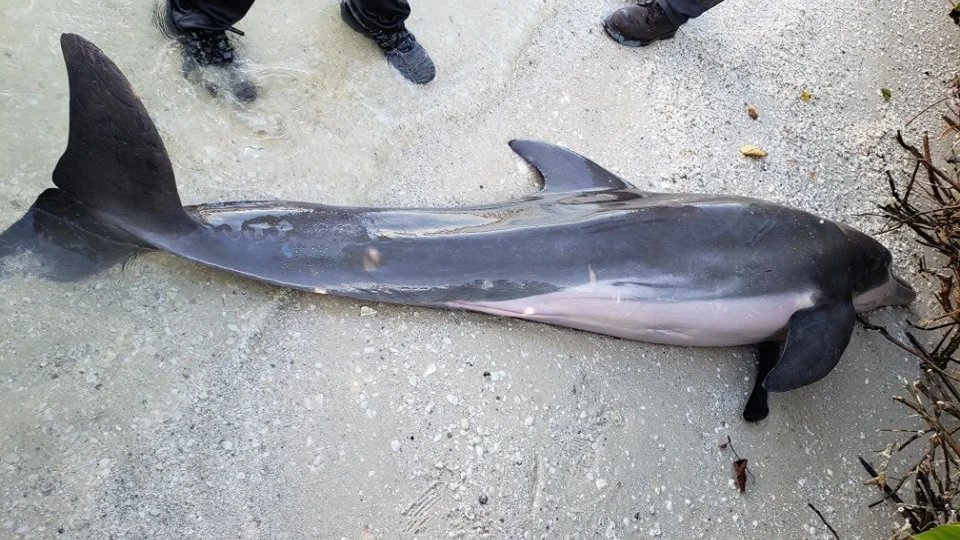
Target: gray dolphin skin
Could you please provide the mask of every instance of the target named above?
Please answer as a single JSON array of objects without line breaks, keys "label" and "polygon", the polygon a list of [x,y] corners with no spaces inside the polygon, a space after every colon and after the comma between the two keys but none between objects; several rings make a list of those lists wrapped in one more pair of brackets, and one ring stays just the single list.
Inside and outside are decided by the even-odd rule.
[{"label": "gray dolphin skin", "polygon": [[856,311],[911,303],[915,292],[891,273],[890,251],[863,233],[805,212],[749,198],[721,195],[665,194],[642,191],[587,159],[568,150],[540,142],[515,140],[509,146],[543,174],[544,188],[537,193],[514,201],[468,208],[352,208],[282,201],[234,202],[183,207],[177,192],[172,166],[153,122],[120,70],[94,45],[75,35],[63,35],[61,42],[70,78],[70,141],[54,172],[54,187],[44,192],[24,218],[0,237],[0,255],[13,253],[26,235],[60,243],[45,253],[82,253],[88,265],[74,265],[73,277],[108,266],[139,249],[162,250],[205,265],[280,286],[367,300],[468,310],[559,325],[622,338],[675,345],[728,346],[759,344],[759,374],[743,416],[754,421],[767,416],[767,391],[788,391],[820,380],[836,366],[851,337]]}]

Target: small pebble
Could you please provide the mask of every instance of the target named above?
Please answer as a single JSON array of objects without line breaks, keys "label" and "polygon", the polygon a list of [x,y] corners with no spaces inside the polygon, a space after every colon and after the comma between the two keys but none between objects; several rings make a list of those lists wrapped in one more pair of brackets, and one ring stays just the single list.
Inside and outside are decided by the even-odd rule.
[{"label": "small pebble", "polygon": [[362,306],[360,310],[360,316],[363,317],[369,317],[373,316],[377,314],[376,310],[367,306]]},{"label": "small pebble", "polygon": [[482,493],[479,497],[478,502],[479,500],[479,504],[483,505],[487,504],[488,500],[488,496],[486,494]]},{"label": "small pebble", "polygon": [[401,448],[401,444],[399,440],[393,440],[391,443],[391,447],[393,451],[398,452]]},{"label": "small pebble", "polygon": [[449,403],[455,406],[459,404],[459,399],[456,395],[449,394],[446,398]]}]

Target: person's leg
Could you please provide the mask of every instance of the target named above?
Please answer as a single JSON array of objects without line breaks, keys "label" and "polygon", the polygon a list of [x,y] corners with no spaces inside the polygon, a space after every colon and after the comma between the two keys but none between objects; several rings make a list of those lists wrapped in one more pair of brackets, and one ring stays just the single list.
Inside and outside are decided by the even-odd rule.
[{"label": "person's leg", "polygon": [[203,85],[214,95],[227,94],[241,102],[250,102],[256,99],[257,91],[252,81],[238,69],[235,51],[226,34],[228,30],[237,34],[243,34],[232,27],[245,15],[255,0],[164,0],[166,4],[160,16],[161,29],[169,37],[178,41],[183,47],[183,74],[191,82]]},{"label": "person's leg", "polygon": [[406,0],[350,0],[351,13],[355,15],[356,19],[363,27],[388,33],[400,31],[405,28],[404,24],[411,12],[409,4]]},{"label": "person's leg", "polygon": [[687,22],[690,18],[694,18],[698,17],[711,8],[718,4],[723,0],[657,0],[660,6],[675,25],[679,26]]},{"label": "person's leg", "polygon": [[254,0],[168,0],[174,24],[182,30],[205,30],[224,31],[236,24],[247,12],[253,4]]},{"label": "person's leg", "polygon": [[624,45],[631,46],[644,46],[658,40],[672,38],[679,27],[690,19],[699,16],[723,0],[641,0],[637,5],[619,9],[604,20],[604,28],[613,39]]},{"label": "person's leg", "polygon": [[406,29],[405,22],[410,13],[410,6],[406,0],[341,0],[341,13],[344,20],[351,28],[367,35],[374,40],[384,53],[388,61],[407,79],[418,84],[425,84],[435,77],[435,67],[427,52],[417,41],[414,35]]}]

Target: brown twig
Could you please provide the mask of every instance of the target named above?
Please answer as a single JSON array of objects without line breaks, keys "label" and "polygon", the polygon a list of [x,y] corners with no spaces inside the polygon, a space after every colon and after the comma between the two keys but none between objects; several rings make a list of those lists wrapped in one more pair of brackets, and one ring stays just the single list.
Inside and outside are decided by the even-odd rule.
[{"label": "brown twig", "polygon": [[[909,409],[921,423],[922,429],[884,430],[909,434],[890,450],[903,453],[910,446],[921,455],[904,475],[892,475],[888,461],[878,471],[861,457],[861,463],[871,476],[869,483],[877,485],[883,493],[882,501],[894,501],[914,534],[958,518],[956,508],[960,507],[960,444],[956,436],[960,429],[960,377],[955,369],[959,361],[954,357],[960,348],[960,162],[948,170],[934,163],[929,137],[924,134],[918,147],[907,142],[899,130],[896,137],[899,145],[914,159],[901,188],[892,173],[886,173],[892,201],[879,207],[889,220],[885,230],[910,229],[916,234],[916,243],[943,256],[945,264],[938,268],[928,267],[923,257],[919,259],[919,274],[935,285],[934,297],[942,314],[907,323],[918,331],[941,333],[932,340],[935,346],[926,346],[909,330],[900,338],[860,317],[866,328],[880,332],[885,338],[918,359],[922,377],[906,387],[908,394],[893,399]],[[951,107],[951,116],[945,118],[951,136],[960,137],[960,119]],[[912,503],[905,502],[899,493],[905,485],[912,485]],[[916,443],[922,440],[928,441],[926,447],[918,448]]]},{"label": "brown twig", "polygon": [[840,537],[834,529],[827,521],[823,515],[812,503],[808,503],[808,505],[818,516],[824,524],[829,530],[837,540],[840,540]]}]

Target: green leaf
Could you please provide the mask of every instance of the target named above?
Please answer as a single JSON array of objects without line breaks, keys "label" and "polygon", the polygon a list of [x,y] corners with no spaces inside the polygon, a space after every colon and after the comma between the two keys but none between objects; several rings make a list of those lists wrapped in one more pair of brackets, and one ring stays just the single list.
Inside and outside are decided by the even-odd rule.
[{"label": "green leaf", "polygon": [[911,537],[915,540],[960,540],[960,523],[950,523],[952,524],[943,525],[926,532]]},{"label": "green leaf", "polygon": [[892,97],[892,93],[890,89],[884,87],[880,89],[882,95],[885,101],[889,101]]}]

